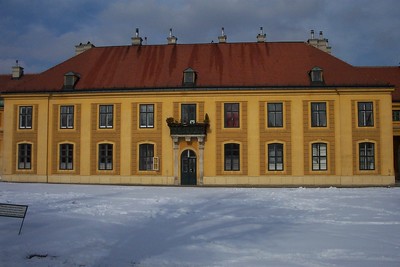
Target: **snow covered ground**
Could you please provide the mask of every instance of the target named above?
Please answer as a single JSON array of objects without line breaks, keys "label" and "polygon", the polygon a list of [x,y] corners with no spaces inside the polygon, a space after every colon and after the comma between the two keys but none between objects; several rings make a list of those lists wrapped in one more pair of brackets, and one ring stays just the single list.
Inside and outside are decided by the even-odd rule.
[{"label": "snow covered ground", "polygon": [[143,187],[0,183],[0,202],[29,205],[22,233],[18,236],[21,219],[0,217],[0,266],[203,266],[400,266],[400,188],[362,188],[350,189],[328,188],[321,189],[231,188]]}]

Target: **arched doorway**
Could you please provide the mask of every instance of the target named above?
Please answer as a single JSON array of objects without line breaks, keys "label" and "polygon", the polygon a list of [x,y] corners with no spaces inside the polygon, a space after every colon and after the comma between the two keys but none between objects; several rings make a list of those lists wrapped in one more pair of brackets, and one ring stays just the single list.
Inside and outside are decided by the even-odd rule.
[{"label": "arched doorway", "polygon": [[196,153],[192,150],[188,149],[184,151],[183,151],[181,155],[181,185],[196,185],[197,183],[197,160]]}]

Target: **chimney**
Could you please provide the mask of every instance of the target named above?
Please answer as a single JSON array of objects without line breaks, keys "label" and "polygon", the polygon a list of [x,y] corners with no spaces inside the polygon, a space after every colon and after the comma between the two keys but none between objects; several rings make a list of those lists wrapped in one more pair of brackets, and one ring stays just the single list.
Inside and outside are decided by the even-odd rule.
[{"label": "chimney", "polygon": [[323,37],[323,33],[321,30],[319,33],[319,39],[315,38],[314,34],[314,30],[311,30],[311,37],[307,42],[311,45],[327,53],[331,54],[331,47],[329,46],[328,39],[327,39]]},{"label": "chimney", "polygon": [[12,79],[19,79],[23,76],[24,72],[24,68],[18,65],[18,60],[16,60],[16,66],[13,66],[12,69]]},{"label": "chimney", "polygon": [[142,45],[142,43],[143,39],[139,36],[139,28],[136,28],[135,36],[131,38],[132,42],[132,45],[135,46]]},{"label": "chimney", "polygon": [[88,41],[87,44],[84,44],[80,43],[80,44],[75,46],[76,50],[75,48],[75,55],[78,55],[96,46],[93,45],[93,44]]},{"label": "chimney", "polygon": [[257,42],[265,42],[266,38],[266,35],[263,31],[263,27],[260,27],[260,32],[257,36]]},{"label": "chimney", "polygon": [[221,36],[218,36],[219,43],[226,43],[227,37],[224,33],[224,27],[222,27]]},{"label": "chimney", "polygon": [[177,42],[177,37],[173,36],[172,33],[172,28],[170,28],[169,37],[167,37],[168,43],[169,44],[176,44]]}]

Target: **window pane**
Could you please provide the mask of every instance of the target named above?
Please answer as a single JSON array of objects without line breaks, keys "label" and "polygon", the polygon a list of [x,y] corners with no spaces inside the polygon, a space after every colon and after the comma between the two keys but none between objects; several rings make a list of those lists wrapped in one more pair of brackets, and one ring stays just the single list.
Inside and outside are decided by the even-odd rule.
[{"label": "window pane", "polygon": [[239,104],[237,103],[225,103],[224,106],[224,115],[225,127],[228,128],[237,128],[240,126],[239,119]]},{"label": "window pane", "polygon": [[181,107],[181,119],[182,123],[189,123],[192,121],[196,121],[196,104],[182,104]]}]

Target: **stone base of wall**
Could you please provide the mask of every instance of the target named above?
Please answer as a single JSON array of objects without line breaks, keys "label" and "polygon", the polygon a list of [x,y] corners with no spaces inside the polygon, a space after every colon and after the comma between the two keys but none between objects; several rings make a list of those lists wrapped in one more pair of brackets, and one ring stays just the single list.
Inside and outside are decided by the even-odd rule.
[{"label": "stone base of wall", "polygon": [[[314,186],[324,187],[331,186],[348,187],[371,186],[391,186],[395,184],[395,176],[261,176],[257,177],[241,176],[217,176],[215,177],[204,177],[203,182],[203,186],[260,186],[283,187],[288,186],[292,187],[305,186],[316,187]],[[2,181],[11,182],[45,183],[84,184],[103,184],[126,185],[161,185],[170,186],[174,185],[174,177],[154,176],[81,176],[59,175],[46,176],[28,175],[2,175]]]},{"label": "stone base of wall", "polygon": [[322,187],[331,186],[389,186],[395,184],[395,176],[377,176],[372,176],[259,176],[255,177],[243,176],[228,176],[204,177],[204,185],[209,186],[324,186]]}]

